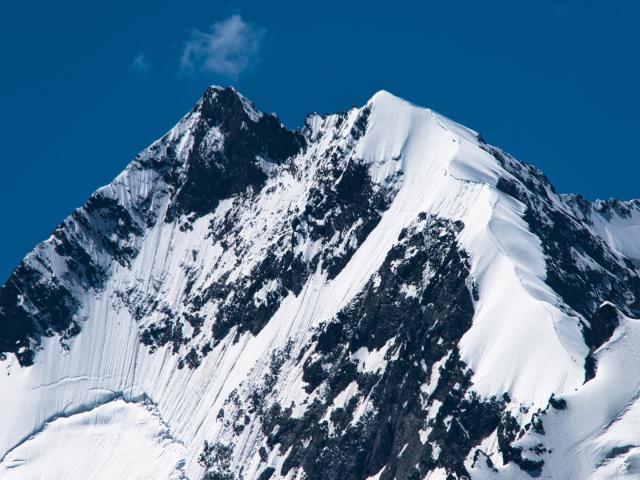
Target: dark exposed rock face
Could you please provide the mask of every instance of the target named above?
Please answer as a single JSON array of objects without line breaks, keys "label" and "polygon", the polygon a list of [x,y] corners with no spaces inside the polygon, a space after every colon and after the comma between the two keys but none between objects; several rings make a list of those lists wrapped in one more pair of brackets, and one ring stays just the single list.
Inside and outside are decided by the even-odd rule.
[{"label": "dark exposed rock face", "polygon": [[[54,277],[48,281],[43,281],[42,273],[23,262],[14,272],[9,280],[0,290],[0,356],[4,357],[8,353],[15,354],[21,365],[26,366],[33,364],[35,352],[30,343],[30,339],[61,334],[63,339],[76,335],[79,331],[78,325],[72,320],[77,306],[75,300],[67,289]],[[40,313],[34,315],[25,309],[24,301],[29,301],[28,307]]]},{"label": "dark exposed rock face", "polygon": [[31,365],[42,338],[58,334],[62,343],[80,332],[79,320],[76,315],[78,302],[74,294],[75,289],[99,291],[107,277],[111,261],[127,267],[137,253],[134,240],[143,233],[141,227],[128,211],[115,199],[98,192],[81,208],[77,210],[53,232],[51,243],[66,267],[62,274],[57,274],[38,249],[14,271],[9,280],[0,290],[0,354],[15,353],[22,366]]},{"label": "dark exposed rock face", "polygon": [[[152,227],[157,219],[157,196],[165,195],[172,199],[164,217],[167,222],[183,216],[182,228],[188,228],[193,220],[214,210],[220,200],[250,189],[259,190],[267,178],[262,163],[280,164],[303,148],[305,144],[303,134],[286,129],[274,115],[260,114],[232,88],[212,87],[206,91],[201,101],[194,109],[197,119],[191,133],[193,142],[185,162],[176,157],[177,142],[166,137],[134,160],[130,170],[151,171],[161,179],[154,193],[131,198],[128,209],[108,192],[99,191],[52,233],[55,252],[65,261],[66,271],[61,279],[44,260],[35,259],[37,267],[23,262],[0,292],[0,353],[15,353],[24,366],[31,364],[42,336],[61,334],[63,338],[73,337],[81,330],[76,318],[77,304],[73,291],[77,289],[99,291],[109,275],[113,262],[128,267],[138,252],[135,240],[144,234],[144,227]],[[168,311],[162,324],[153,324],[142,333],[142,342],[156,348],[171,341],[176,348],[186,340],[182,335],[182,323],[198,318],[194,316],[177,321]],[[138,301],[124,297],[123,301],[135,309],[141,320],[155,309],[153,305],[132,305]],[[197,360],[192,353],[190,365],[196,364]],[[33,316],[29,311],[41,312]],[[215,142],[223,142],[222,148]]]},{"label": "dark exposed rock face", "polygon": [[[363,479],[382,471],[380,479],[406,478],[418,479],[437,467],[445,468],[451,478],[468,478],[464,460],[470,455],[485,461],[482,450],[473,450],[482,440],[505,423],[504,398],[481,399],[471,391],[471,372],[459,358],[456,344],[471,325],[474,298],[479,294],[470,276],[467,255],[457,245],[456,238],[463,225],[422,215],[409,228],[405,229],[379,270],[355,299],[314,336],[315,343],[305,355],[303,379],[307,393],[322,390],[301,416],[292,416],[292,410],[276,403],[266,407],[261,400],[275,384],[275,378],[257,393],[258,398],[244,409],[240,399],[234,396],[242,414],[259,420],[269,448],[287,455],[280,474],[284,475],[294,468],[302,468],[309,479]],[[382,351],[386,368],[366,370],[359,363],[360,352]],[[544,464],[542,460],[531,466],[516,448],[506,459],[534,473]],[[333,402],[348,391],[353,392],[336,407]],[[276,363],[270,374],[277,377],[279,371]],[[208,473],[214,475],[218,470],[214,468]]]},{"label": "dark exposed rock face", "polygon": [[611,304],[605,303],[597,310],[591,319],[591,333],[590,344],[593,349],[597,349],[607,341],[610,339],[615,329],[619,325],[619,321],[617,309]]},{"label": "dark exposed rock face", "polygon": [[601,346],[610,339],[619,323],[618,311],[615,306],[609,303],[605,303],[596,310],[590,320],[590,328],[584,330],[584,335],[585,341],[589,347],[589,353],[585,361],[585,381],[589,381],[595,377],[597,368],[597,364],[593,353]]},{"label": "dark exposed rock face", "polygon": [[[250,117],[243,99],[231,88],[221,89],[212,87],[205,92],[199,108],[201,115],[194,132],[193,146],[190,152],[184,177],[180,177],[172,204],[167,212],[165,220],[170,222],[179,215],[187,215],[192,214],[196,217],[212,212],[220,200],[242,192],[247,188],[260,189],[267,177],[260,165],[260,160],[278,164],[297,153],[304,145],[304,137],[299,133],[287,130],[273,114],[263,114],[256,120]],[[222,142],[222,149],[211,150],[212,144],[218,141]],[[219,140],[214,134],[219,131]]]},{"label": "dark exposed rock face", "polygon": [[[271,245],[247,275],[230,281],[231,271],[203,289],[192,291],[193,284],[188,284],[183,303],[192,312],[181,318],[166,315],[164,322],[146,327],[142,336],[143,342],[155,349],[171,341],[177,354],[181,345],[191,341],[182,334],[184,324],[205,317],[203,312],[211,303],[218,306],[216,318],[212,328],[214,347],[235,327],[236,337],[247,331],[257,335],[279,307],[283,299],[289,294],[298,295],[311,274],[320,269],[331,280],[343,269],[353,254],[379,222],[382,214],[388,207],[398,186],[398,179],[394,176],[386,186],[375,185],[369,174],[367,166],[351,151],[355,141],[363,135],[366,128],[369,111],[365,109],[347,131],[346,115],[338,116],[336,123],[338,133],[328,141],[331,147],[313,160],[318,166],[306,194],[304,206],[291,212],[285,223],[278,225],[273,236],[269,238]],[[210,224],[209,236],[211,241],[234,253],[238,259],[242,259],[248,247],[242,237],[242,217],[259,191],[251,190],[236,196],[222,219],[214,218]],[[187,366],[196,366],[211,347],[207,344],[198,351],[192,350],[192,361],[186,361]],[[300,174],[298,165],[288,163],[281,165],[294,177]],[[322,246],[312,255],[304,254],[305,246],[313,244]],[[310,145],[315,139],[309,138],[305,142]]]},{"label": "dark exposed rock face", "polygon": [[[550,192],[554,191],[552,186],[544,174],[534,167],[514,161],[492,148],[491,152],[515,178],[511,179],[501,178],[498,183],[498,188],[524,203],[527,207],[525,218],[532,232],[540,239],[547,262],[547,282],[555,291],[559,293],[567,304],[586,318],[590,318],[602,302],[609,301],[621,306],[629,313],[629,305],[640,298],[640,276],[634,268],[630,268],[631,262],[616,257],[599,237],[595,236],[582,219],[577,218],[569,211],[560,209],[550,198]],[[580,262],[580,258],[589,258],[592,262]]]}]

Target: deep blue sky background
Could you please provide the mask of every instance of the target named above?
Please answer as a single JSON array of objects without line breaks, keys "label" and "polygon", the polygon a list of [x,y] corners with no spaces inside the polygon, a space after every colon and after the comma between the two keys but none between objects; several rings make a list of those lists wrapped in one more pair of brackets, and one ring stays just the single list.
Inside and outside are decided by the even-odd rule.
[{"label": "deep blue sky background", "polygon": [[[0,283],[24,255],[99,186],[109,182],[144,147],[166,131],[191,108],[208,84],[233,84],[263,110],[277,112],[287,126],[300,127],[306,113],[339,111],[364,102],[377,90],[384,89],[418,104],[430,107],[482,133],[486,140],[543,169],[561,192],[582,192],[587,198],[639,196],[640,160],[636,143],[640,102],[640,38],[638,1],[485,1],[364,2],[160,1],[40,1],[5,2],[0,20],[0,226]],[[188,71],[179,67],[182,53],[195,28],[203,32],[236,13],[252,27],[260,46],[247,68],[235,77],[196,67]]]}]

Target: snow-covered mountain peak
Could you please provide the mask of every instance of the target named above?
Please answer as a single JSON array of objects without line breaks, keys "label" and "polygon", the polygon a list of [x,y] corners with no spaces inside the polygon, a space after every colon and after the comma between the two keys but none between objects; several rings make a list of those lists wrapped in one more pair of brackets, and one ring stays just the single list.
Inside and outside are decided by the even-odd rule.
[{"label": "snow-covered mountain peak", "polygon": [[417,106],[406,100],[397,96],[386,90],[382,89],[373,94],[366,104],[371,106],[378,105],[379,108],[388,109],[392,110],[396,108],[402,108],[401,105],[410,106],[417,108],[420,108],[424,110],[429,110],[426,108]]},{"label": "snow-covered mountain peak", "polygon": [[[559,195],[541,171],[486,143],[476,132],[381,90],[362,107],[335,114],[308,116],[302,130],[289,130],[272,114],[263,113],[234,89],[213,86],[173,129],[138,155],[113,182],[97,191],[25,259],[0,291],[0,365],[7,373],[0,382],[0,477],[11,478],[86,478],[91,464],[106,465],[92,478],[259,479],[527,478],[534,476],[586,478],[584,472],[597,472],[600,479],[633,474],[637,452],[624,428],[635,420],[640,390],[636,383],[615,387],[615,378],[636,361],[636,316],[640,309],[640,205],[636,202],[588,202],[580,197]],[[63,456],[66,462],[81,458],[73,468],[47,467]],[[71,437],[67,450],[55,447]]]}]

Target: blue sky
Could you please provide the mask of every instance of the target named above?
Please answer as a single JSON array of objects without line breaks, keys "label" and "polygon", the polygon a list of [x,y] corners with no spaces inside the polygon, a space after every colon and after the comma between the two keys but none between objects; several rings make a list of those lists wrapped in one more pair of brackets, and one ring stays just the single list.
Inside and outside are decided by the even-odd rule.
[{"label": "blue sky", "polygon": [[580,192],[589,198],[616,196],[625,199],[639,195],[640,161],[635,141],[640,107],[640,31],[637,27],[640,6],[634,1],[494,1],[352,2],[327,0],[322,2],[128,1],[92,2],[7,2],[0,17],[0,163],[0,211],[2,215],[0,281],[6,278],[22,257],[98,187],[110,181],[140,150],[171,127],[192,106],[208,84],[232,84],[264,110],[277,112],[287,126],[300,127],[306,113],[339,111],[363,103],[377,90],[384,89],[418,104],[428,106],[481,132],[487,140],[542,168],[562,192]]}]

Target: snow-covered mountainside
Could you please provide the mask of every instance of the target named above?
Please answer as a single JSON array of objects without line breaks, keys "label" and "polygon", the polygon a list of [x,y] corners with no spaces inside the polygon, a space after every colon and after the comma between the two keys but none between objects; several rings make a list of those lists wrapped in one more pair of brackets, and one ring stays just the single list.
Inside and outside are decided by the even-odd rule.
[{"label": "snow-covered mountainside", "polygon": [[640,478],[640,322],[634,318],[640,315],[640,201],[589,202],[580,196],[558,194],[541,171],[488,144],[476,133],[437,114],[380,91],[364,107],[326,116],[312,114],[298,132],[285,128],[275,115],[263,113],[232,88],[210,87],[199,102],[172,130],[138,155],[112,183],[98,190],[22,261],[0,292],[0,479],[189,479],[193,480],[344,479],[573,479]]}]

